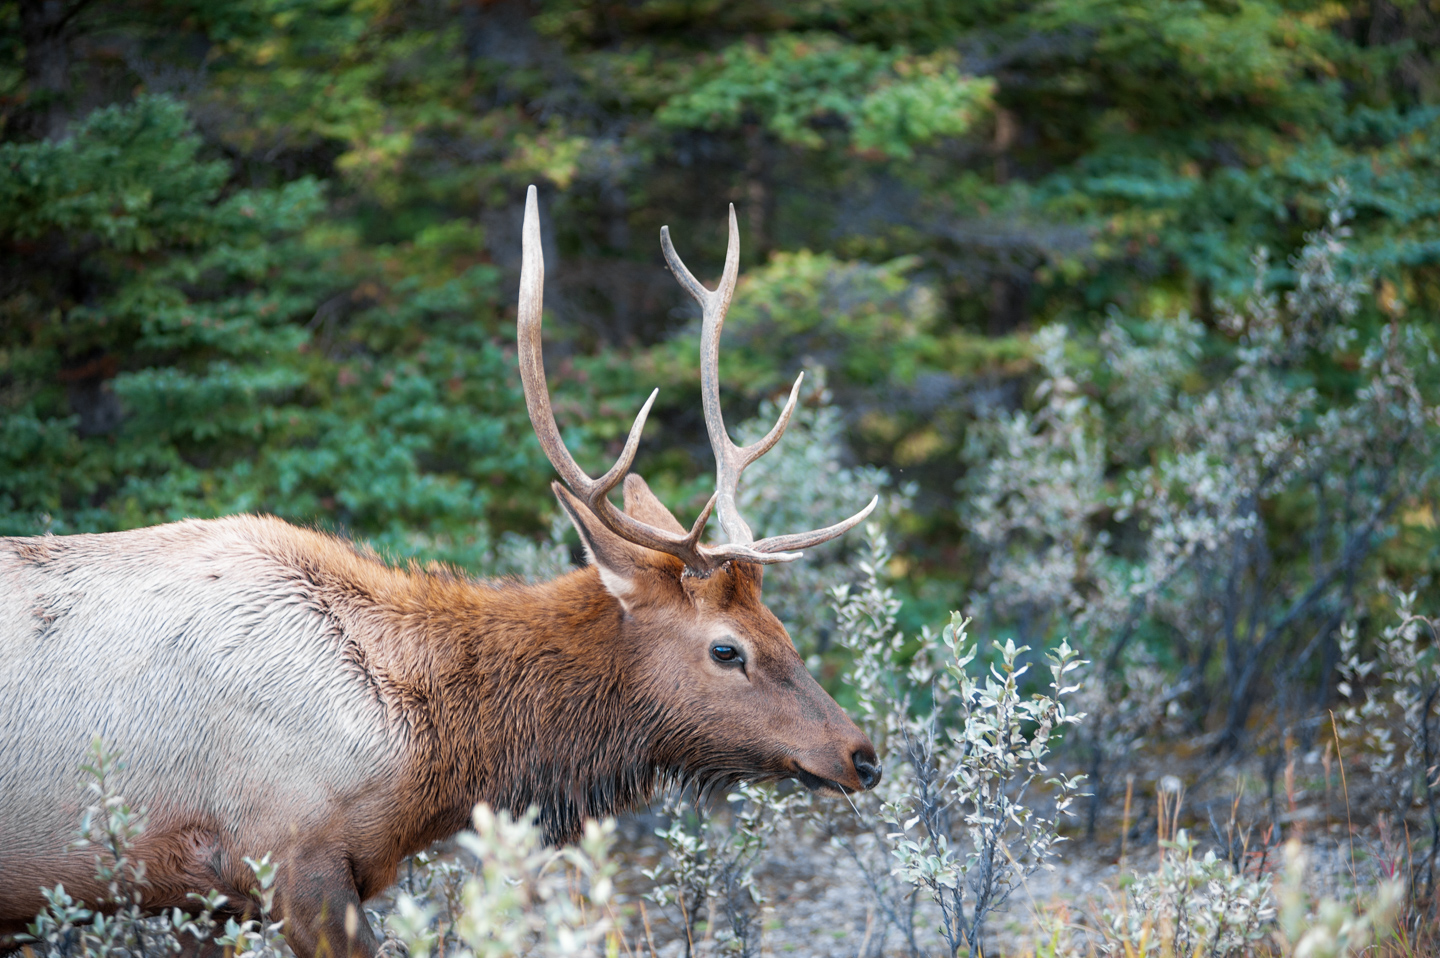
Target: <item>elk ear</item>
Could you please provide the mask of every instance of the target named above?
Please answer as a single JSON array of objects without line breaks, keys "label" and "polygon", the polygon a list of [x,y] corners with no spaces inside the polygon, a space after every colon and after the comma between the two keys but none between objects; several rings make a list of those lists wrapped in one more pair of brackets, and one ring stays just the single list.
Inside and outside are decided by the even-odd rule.
[{"label": "elk ear", "polygon": [[636,578],[642,566],[649,565],[646,561],[650,550],[627,541],[605,527],[588,506],[559,482],[552,482],[552,489],[577,531],[591,563],[598,568],[605,588],[628,609],[628,602],[634,591]]},{"label": "elk ear", "polygon": [[629,473],[624,480],[624,511],[629,515],[649,525],[682,535],[688,531],[660,501],[652,492],[643,478],[639,474]]}]

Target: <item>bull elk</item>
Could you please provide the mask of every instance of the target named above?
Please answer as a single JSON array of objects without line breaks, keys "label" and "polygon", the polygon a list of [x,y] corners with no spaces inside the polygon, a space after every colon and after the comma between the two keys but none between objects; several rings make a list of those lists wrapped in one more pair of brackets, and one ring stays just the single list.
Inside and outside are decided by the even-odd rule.
[{"label": "bull elk", "polygon": [[[738,231],[732,206],[724,275],[713,293],[692,277],[661,230],[669,269],[703,308],[701,365],[704,415],[717,462],[716,493],[687,531],[630,469],[654,392],[638,414],[618,461],[598,480],[581,471],[563,444],[550,405],[540,346],[543,270],[535,189],[529,188],[525,213],[518,330],[520,367],[530,419],[549,458],[568,486],[552,485],[588,552],[589,566],[540,585],[475,581],[454,572],[392,568],[341,540],[264,516],[240,516],[99,535],[0,539],[0,951],[44,905],[39,889],[57,884],[89,902],[103,899],[91,855],[70,847],[80,803],[76,769],[95,734],[123,751],[131,764],[118,783],[128,800],[148,808],[149,822],[134,851],[147,865],[146,905],[187,907],[187,893],[217,889],[241,912],[254,886],[243,857],[272,852],[279,867],[276,906],[296,955],[374,956],[377,943],[359,905],[394,882],[401,859],[464,827],[477,801],[520,814],[534,806],[548,839],[561,843],[576,836],[583,820],[643,803],[666,781],[711,788],[742,780],[797,778],[812,790],[870,789],[882,774],[872,745],[809,674],[782,625],[760,600],[762,569],[845,532],[875,507],[823,530],[756,540],[735,506],[742,470],[778,441],[795,406],[800,380],[770,434],[742,449],[727,436],[718,399],[718,342],[738,272]],[[712,508],[729,542],[700,542]],[[623,479],[623,512],[607,498]]]}]

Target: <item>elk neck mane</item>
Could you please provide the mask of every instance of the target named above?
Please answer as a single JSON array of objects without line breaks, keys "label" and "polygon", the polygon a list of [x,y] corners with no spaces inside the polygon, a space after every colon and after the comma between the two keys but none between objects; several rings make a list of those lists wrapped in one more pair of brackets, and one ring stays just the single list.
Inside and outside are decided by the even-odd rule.
[{"label": "elk neck mane", "polygon": [[[519,815],[533,807],[548,838],[558,843],[578,837],[583,821],[643,803],[666,781],[683,781],[705,790],[733,779],[703,759],[698,769],[676,741],[689,722],[655,693],[660,678],[643,673],[638,643],[620,640],[625,609],[606,589],[595,566],[578,569],[549,582],[530,584],[514,580],[477,580],[441,565],[395,567],[344,540],[265,517],[242,520],[262,525],[271,554],[309,581],[319,602],[347,639],[346,653],[364,673],[394,723],[412,745],[405,789],[425,820],[420,840],[447,835],[468,823],[471,807],[479,800]],[[656,563],[675,565],[672,590],[653,582],[648,601],[685,603],[676,560],[657,554]]]}]

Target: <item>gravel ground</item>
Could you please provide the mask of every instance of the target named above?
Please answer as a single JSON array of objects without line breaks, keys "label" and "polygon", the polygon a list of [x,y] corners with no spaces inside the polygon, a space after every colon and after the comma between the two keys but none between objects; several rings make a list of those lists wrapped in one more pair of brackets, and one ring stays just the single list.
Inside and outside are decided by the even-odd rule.
[{"label": "gravel ground", "polygon": [[[776,836],[755,871],[764,897],[761,954],[781,958],[888,958],[910,955],[900,934],[879,912],[862,875],[847,855],[821,838],[799,829]],[[1070,841],[1059,844],[1052,868],[1038,871],[1016,886],[1007,903],[986,921],[986,955],[1030,956],[1063,924],[1082,946],[1102,907],[1113,903],[1120,880],[1120,803],[1100,816],[1101,842]],[[1352,821],[1361,835],[1375,833],[1373,818],[1358,803],[1348,814],[1339,790],[1311,777],[1309,788],[1297,785],[1275,818],[1286,836],[1302,835],[1308,860],[1305,887],[1312,894],[1345,898],[1357,875],[1363,885],[1374,881],[1377,864],[1388,854],[1378,841],[1356,839],[1354,853],[1345,838]],[[1186,768],[1174,761],[1169,768],[1199,786],[1185,797],[1182,822],[1201,841],[1201,850],[1214,847],[1232,813],[1239,822],[1269,823],[1274,808],[1251,776],[1247,789],[1240,769]],[[1157,866],[1154,795],[1158,783],[1137,783],[1128,844],[1126,872],[1147,874]],[[652,867],[661,855],[653,817],[635,816],[623,820],[617,850],[627,871],[638,877],[640,867]],[[678,958],[686,952],[682,928],[649,902],[645,911],[656,958]],[[621,883],[626,896],[627,940],[639,958],[652,955],[638,906],[647,884],[641,877],[635,884]],[[938,909],[924,900],[917,910],[918,945],[931,957],[949,953],[938,933]],[[694,954],[701,956],[725,954],[713,941],[701,940]],[[1279,869],[1283,855],[1273,847],[1266,857],[1270,867]],[[1264,828],[1252,828],[1248,847],[1258,848]]]},{"label": "gravel ground", "polygon": [[[791,834],[778,840],[756,874],[767,901],[763,908],[762,955],[783,958],[897,958],[910,955],[900,935],[879,916],[867,887],[845,855],[822,842]],[[1112,901],[1120,874],[1117,862],[1090,858],[1100,851],[1093,846],[1069,845],[1073,857],[1056,860],[1053,869],[1037,871],[1015,890],[1007,904],[988,919],[984,952],[988,955],[1035,956],[1037,945],[1047,945],[1054,928],[1063,922],[1084,952],[1084,928],[1092,926],[1101,906]],[[1341,841],[1324,841],[1306,847],[1311,864],[1306,883],[1309,892],[1341,896],[1348,885],[1349,856]],[[655,958],[681,958],[685,952],[683,933],[649,902],[646,909]],[[929,956],[949,955],[937,931],[939,915],[933,903],[921,902],[916,922],[920,947]],[[632,894],[624,910],[628,920],[626,937],[637,958],[652,958],[639,915],[638,896]],[[1153,844],[1127,870],[1149,871],[1155,863]],[[698,956],[730,954],[702,937],[693,953]],[[654,851],[645,851],[641,857],[652,861]]]},{"label": "gravel ground", "polygon": [[[1344,839],[1353,821],[1358,834],[1377,835],[1376,818],[1358,804],[1347,810],[1338,788],[1313,775],[1296,777],[1299,784],[1277,805],[1262,797],[1263,790],[1235,769],[1187,768],[1172,760],[1169,774],[1156,782],[1136,783],[1128,840],[1127,873],[1148,873],[1157,864],[1155,789],[1177,772],[1198,786],[1185,798],[1182,822],[1201,841],[1201,849],[1214,847],[1232,813],[1238,822],[1277,822],[1286,835],[1303,835],[1310,864],[1305,883],[1309,893],[1343,898],[1357,875],[1362,883],[1373,881],[1377,863],[1394,854],[1377,839],[1357,840],[1353,851]],[[772,838],[755,870],[761,894],[761,955],[782,958],[896,958],[911,954],[896,924],[885,919],[860,870],[846,852],[798,824]],[[1051,868],[1035,872],[1015,887],[1008,902],[989,917],[986,927],[985,955],[1025,956],[1047,949],[1054,928],[1064,928],[1084,948],[1085,932],[1118,892],[1122,806],[1118,803],[1099,817],[1100,842],[1064,841]],[[652,883],[641,874],[661,861],[664,847],[654,833],[662,818],[643,812],[621,818],[614,853],[621,863],[617,903],[625,936],[621,954],[631,958],[681,958],[688,950],[678,909],[660,907],[644,898]],[[920,952],[935,957],[950,954],[939,934],[937,906],[920,896],[914,923]],[[720,946],[703,929],[691,952],[698,958],[739,953]],[[1259,847],[1262,828],[1251,829],[1250,848]],[[875,872],[888,873],[888,861],[876,855]],[[1270,849],[1269,866],[1280,866],[1280,849]]]},{"label": "gravel ground", "polygon": [[[786,958],[877,958],[909,955],[901,934],[881,915],[861,874],[849,857],[820,838],[790,832],[776,839],[755,872],[766,902],[762,909],[762,954]],[[1033,953],[1037,913],[1069,909],[1072,913],[1085,912],[1114,885],[1117,867],[1082,860],[1058,863],[1054,869],[1038,871],[1014,891],[1008,904],[992,918],[987,927],[988,952],[999,954]],[[685,953],[683,930],[648,902],[645,909],[657,958],[677,958]],[[929,955],[948,954],[938,931],[939,914],[932,902],[920,900],[915,923],[919,945]],[[629,890],[627,939],[633,945],[647,940],[638,907],[640,887]],[[649,864],[659,853],[642,839],[638,845],[621,851],[628,863],[633,860]],[[724,954],[713,941],[702,938],[694,952],[698,955]],[[643,944],[639,954],[649,958],[649,944]]]}]

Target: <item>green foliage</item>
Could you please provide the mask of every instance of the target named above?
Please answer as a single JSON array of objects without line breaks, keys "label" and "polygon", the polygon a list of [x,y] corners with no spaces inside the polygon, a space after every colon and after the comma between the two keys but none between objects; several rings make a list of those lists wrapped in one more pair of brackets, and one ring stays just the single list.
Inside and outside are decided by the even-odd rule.
[{"label": "green foliage", "polygon": [[[937,304],[932,290],[909,279],[916,260],[904,259],[878,264],[840,260],[833,255],[802,250],[777,254],[765,267],[751,272],[740,283],[726,323],[720,362],[722,383],[734,383],[753,397],[787,390],[797,372],[823,368],[848,385],[871,388],[911,381],[921,367],[940,363],[943,347],[935,335]],[[699,326],[679,331],[671,341],[651,352],[652,360],[673,369],[672,377],[698,379]]]},{"label": "green foliage", "polygon": [[662,124],[679,127],[698,126],[705,129],[729,129],[757,119],[785,144],[814,149],[827,145],[819,127],[837,124],[845,128],[855,149],[899,159],[913,158],[914,148],[939,138],[963,135],[987,107],[995,84],[989,79],[962,76],[950,56],[909,57],[903,48],[887,51],[871,45],[847,44],[828,34],[803,35],[780,33],[771,37],[763,50],[744,42],[722,52],[718,71],[669,99],[656,116]]},{"label": "green foliage", "polygon": [[[1072,327],[1078,390],[1110,391],[1111,372],[1097,344],[1115,307],[1129,336],[1169,350],[1152,317],[1187,315],[1202,332],[1175,395],[1198,392],[1235,358],[1224,305],[1247,294],[1255,248],[1270,249],[1265,281],[1282,291],[1303,280],[1291,257],[1326,220],[1329,183],[1344,178],[1353,210],[1352,267],[1374,289],[1355,324],[1366,338],[1387,321],[1426,325],[1440,301],[1440,81],[1429,15],[1417,5],[1248,0],[1238,2],[833,0],[607,4],[570,0],[476,6],[451,0],[165,0],[133,5],[56,3],[56,31],[35,33],[17,0],[0,6],[0,532],[111,530],[188,515],[257,510],[350,531],[392,553],[491,567],[503,532],[545,529],[551,471],[530,436],[508,351],[522,186],[538,181],[550,220],[547,337],[557,412],[582,464],[608,463],[645,392],[663,387],[639,466],[682,512],[703,503],[709,463],[697,424],[696,349],[688,305],[656,257],[655,234],[666,223],[691,264],[719,271],[725,202],[739,206],[745,271],[721,353],[728,408],[738,423],[805,370],[824,370],[851,455],[919,486],[904,526],[907,588],[946,608],[983,583],[986,546],[955,499],[995,412],[1022,406],[1047,341],[1032,335],[1059,320]],[[1163,464],[1172,450],[1127,419],[1125,439],[1102,450],[1100,479],[1142,453]],[[1353,387],[1355,360],[1314,353],[1295,364],[1330,399]],[[1413,535],[1382,545],[1415,573],[1435,560]],[[1108,519],[1102,508],[1062,517],[1084,539]],[[1107,399],[1086,414],[1129,416]]]},{"label": "green foliage", "polygon": [[[225,190],[226,164],[198,159],[201,143],[180,104],[162,97],[142,97],[130,106],[99,110],[63,141],[0,145],[0,160],[13,172],[0,195],[0,218],[18,262],[32,249],[63,265],[37,283],[14,286],[3,304],[7,381],[0,423],[0,528],[11,533],[106,530],[195,515],[267,510],[297,520],[341,523],[391,551],[475,561],[488,545],[484,516],[514,508],[534,522],[545,501],[543,460],[527,440],[528,423],[502,347],[466,319],[494,309],[498,273],[482,264],[455,263],[454,248],[472,238],[438,227],[399,247],[365,250],[317,221],[325,202],[320,184],[308,176],[275,188]],[[388,269],[398,275],[384,286],[368,277]],[[85,290],[78,303],[60,279]],[[443,265],[428,277],[426,259]]]},{"label": "green foliage", "polygon": [[[226,165],[197,159],[201,144],[177,102],[144,96],[129,107],[111,107],[93,114],[62,142],[0,145],[0,163],[9,169],[0,215],[17,266],[31,248],[52,270],[11,288],[2,306],[8,387],[5,394],[0,499],[8,531],[33,531],[40,512],[60,517],[60,529],[114,528],[128,511],[150,517],[207,509],[183,460],[184,453],[257,428],[255,404],[295,389],[295,372],[263,362],[262,357],[296,352],[304,330],[284,322],[306,303],[295,288],[260,284],[295,251],[289,237],[322,208],[319,184],[306,178],[274,191],[236,191],[222,197]],[[114,430],[121,404],[134,406],[134,440],[104,448],[85,439]],[[116,505],[96,507],[113,496]]]}]

